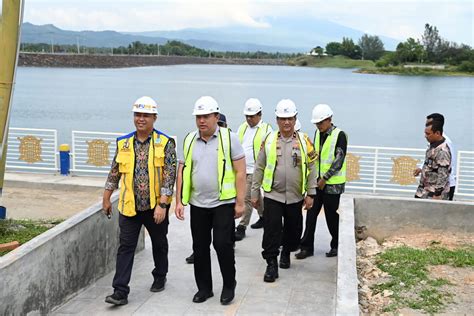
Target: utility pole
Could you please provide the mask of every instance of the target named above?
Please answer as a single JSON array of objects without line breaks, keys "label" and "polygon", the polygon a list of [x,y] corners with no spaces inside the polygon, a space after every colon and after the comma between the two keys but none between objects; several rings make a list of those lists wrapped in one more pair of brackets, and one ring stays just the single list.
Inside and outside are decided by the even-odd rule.
[{"label": "utility pole", "polygon": [[80,54],[80,49],[79,40],[77,36],[76,35],[76,40],[77,50],[77,54]]}]

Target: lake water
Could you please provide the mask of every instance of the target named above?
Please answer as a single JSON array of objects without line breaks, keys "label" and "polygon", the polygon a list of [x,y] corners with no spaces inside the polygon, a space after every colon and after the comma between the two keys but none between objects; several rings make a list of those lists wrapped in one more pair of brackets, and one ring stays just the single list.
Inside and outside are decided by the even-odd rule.
[{"label": "lake water", "polygon": [[137,68],[111,69],[92,69],[18,68],[11,120],[11,127],[57,129],[60,143],[71,143],[71,131],[128,132],[134,130],[130,105],[141,95],[149,95],[159,102],[159,116],[156,127],[168,134],[176,135],[180,141],[188,131],[195,129],[194,118],[191,114],[195,100],[202,95],[210,95],[216,98],[227,117],[230,127],[235,131],[244,118],[242,111],[245,100],[250,97],[258,97],[264,105],[263,118],[275,127],[274,107],[281,98],[290,98],[296,102],[303,131],[313,136],[315,127],[310,123],[311,109],[318,103],[328,103],[334,111],[333,122],[348,133],[350,145],[425,148],[424,125],[426,115],[438,111],[446,116],[445,130],[460,150],[474,150],[474,78],[460,77],[415,77],[357,74],[349,70],[329,68],[309,68],[274,66],[196,65],[180,65]]}]

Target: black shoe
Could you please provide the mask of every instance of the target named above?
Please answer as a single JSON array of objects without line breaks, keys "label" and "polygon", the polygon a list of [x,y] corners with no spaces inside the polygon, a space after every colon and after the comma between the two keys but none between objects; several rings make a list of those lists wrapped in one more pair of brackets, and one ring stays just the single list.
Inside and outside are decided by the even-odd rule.
[{"label": "black shoe", "polygon": [[119,306],[120,305],[124,305],[128,304],[128,300],[126,295],[122,294],[119,292],[114,292],[114,294],[110,295],[105,298],[105,302],[108,303]]},{"label": "black shoe", "polygon": [[189,264],[193,264],[194,262],[194,253],[192,253],[189,257],[185,258],[185,261]]},{"label": "black shoe", "polygon": [[250,226],[253,229],[258,229],[263,228],[264,223],[263,221],[263,217],[260,217],[257,222],[256,222]]},{"label": "black shoe", "polygon": [[238,225],[235,232],[235,240],[237,241],[241,241],[244,237],[245,239],[246,234],[245,233],[246,227],[242,225]]},{"label": "black shoe", "polygon": [[301,249],[299,253],[295,254],[296,259],[304,259],[308,257],[313,256],[313,252],[305,249]]},{"label": "black shoe", "polygon": [[278,265],[276,257],[271,259],[267,259],[267,267],[264,276],[264,282],[273,282],[279,277],[278,272]]},{"label": "black shoe", "polygon": [[287,269],[290,268],[291,263],[290,258],[290,253],[284,253],[282,252],[280,256],[280,260],[279,267],[283,269]]},{"label": "black shoe", "polygon": [[165,288],[165,284],[167,280],[165,276],[164,278],[159,278],[154,281],[150,289],[151,292],[160,292],[164,290]]},{"label": "black shoe", "polygon": [[338,255],[338,249],[336,248],[331,248],[331,250],[330,251],[326,253],[326,257],[334,257]]},{"label": "black shoe", "polygon": [[194,295],[193,300],[193,302],[196,303],[200,303],[204,302],[209,298],[213,297],[214,295],[212,291],[211,292],[207,292],[199,291]]},{"label": "black shoe", "polygon": [[234,286],[231,288],[229,288],[223,287],[220,299],[221,304],[224,305],[231,303],[234,298],[236,285],[236,283],[238,282],[234,281]]}]

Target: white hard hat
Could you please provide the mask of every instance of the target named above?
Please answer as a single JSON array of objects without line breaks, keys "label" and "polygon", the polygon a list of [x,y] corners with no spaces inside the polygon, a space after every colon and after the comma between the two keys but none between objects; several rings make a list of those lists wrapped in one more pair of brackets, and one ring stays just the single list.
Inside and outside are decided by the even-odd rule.
[{"label": "white hard hat", "polygon": [[318,123],[328,118],[333,116],[333,112],[329,106],[330,105],[324,104],[317,104],[313,109],[311,122],[314,123]]},{"label": "white hard hat", "polygon": [[143,96],[138,99],[134,102],[132,112],[136,113],[140,113],[157,114],[157,104],[152,98],[147,96]]},{"label": "white hard hat", "polygon": [[195,102],[194,109],[192,115],[204,115],[214,113],[220,113],[220,110],[217,102],[213,97],[209,96],[202,96]]},{"label": "white hard hat", "polygon": [[243,110],[244,115],[254,115],[262,111],[262,105],[260,101],[256,98],[249,98],[245,103],[244,108],[244,112]]},{"label": "white hard hat", "polygon": [[297,119],[295,125],[294,129],[295,131],[299,131],[301,128],[301,121],[300,123],[299,119]]},{"label": "white hard hat", "polygon": [[288,99],[283,99],[278,102],[275,111],[276,116],[282,118],[286,118],[293,117],[297,115],[297,111],[295,103],[292,100]]}]

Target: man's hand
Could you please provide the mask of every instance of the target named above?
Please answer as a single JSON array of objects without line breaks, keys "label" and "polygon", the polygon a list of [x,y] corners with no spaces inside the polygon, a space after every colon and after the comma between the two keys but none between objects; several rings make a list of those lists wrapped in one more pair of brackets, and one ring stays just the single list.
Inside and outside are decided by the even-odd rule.
[{"label": "man's hand", "polygon": [[102,207],[103,213],[109,217],[110,218],[112,214],[112,205],[110,201],[110,196],[104,196],[103,198]]},{"label": "man's hand", "polygon": [[319,189],[319,190],[323,190],[326,184],[326,180],[324,178],[320,178],[322,179],[319,179],[317,185]]},{"label": "man's hand", "polygon": [[312,208],[314,200],[311,196],[306,196],[304,200],[304,209],[308,210]]},{"label": "man's hand", "polygon": [[413,175],[415,177],[417,177],[421,172],[422,171],[421,168],[418,168],[414,170]]},{"label": "man's hand", "polygon": [[180,202],[177,201],[176,203],[175,210],[175,215],[179,220],[183,220],[185,219],[184,214],[184,205]]},{"label": "man's hand", "polygon": [[253,198],[251,199],[251,203],[253,207],[253,208],[258,209],[260,205],[260,199],[258,198]]},{"label": "man's hand", "polygon": [[242,203],[236,203],[234,209],[234,218],[239,218],[243,215],[244,211],[244,204]]},{"label": "man's hand", "polygon": [[161,207],[157,204],[155,208],[153,217],[156,224],[159,224],[163,222],[166,216],[166,208],[163,208]]}]

